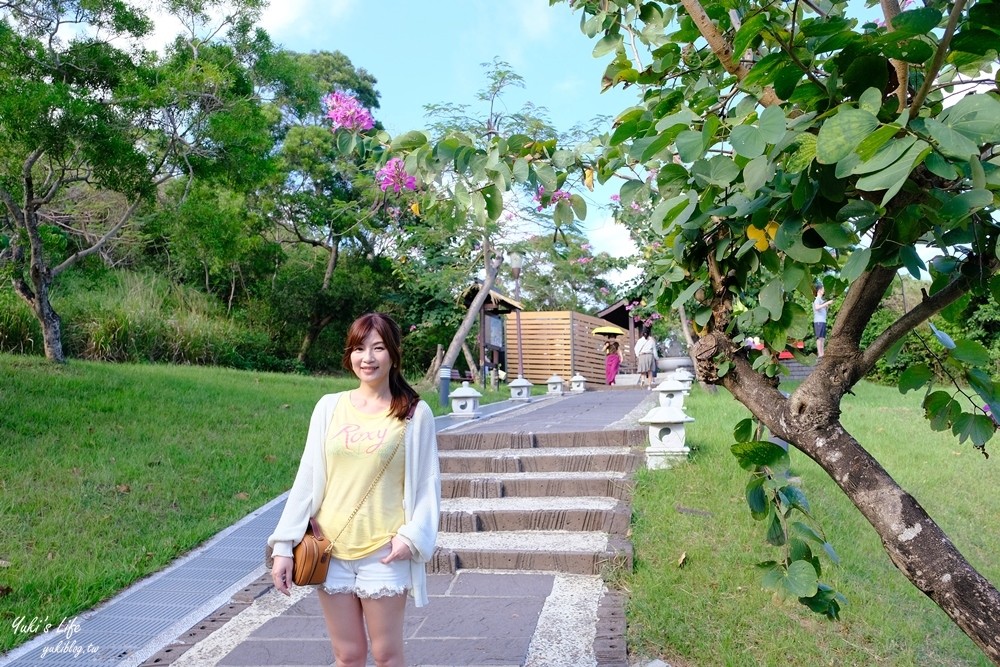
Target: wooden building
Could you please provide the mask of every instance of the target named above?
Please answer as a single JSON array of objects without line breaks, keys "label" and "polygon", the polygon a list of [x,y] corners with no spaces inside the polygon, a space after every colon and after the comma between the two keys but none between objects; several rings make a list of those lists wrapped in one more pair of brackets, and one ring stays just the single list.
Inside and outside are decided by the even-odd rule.
[{"label": "wooden building", "polygon": [[[553,375],[559,375],[567,384],[576,373],[584,376],[589,384],[605,384],[605,357],[602,347],[607,338],[590,333],[597,327],[609,325],[607,320],[571,311],[529,312],[522,311],[520,315],[523,350],[524,377],[535,385],[544,384]],[[507,366],[508,380],[518,376],[518,340],[515,316],[507,316],[505,326],[507,349]]]}]

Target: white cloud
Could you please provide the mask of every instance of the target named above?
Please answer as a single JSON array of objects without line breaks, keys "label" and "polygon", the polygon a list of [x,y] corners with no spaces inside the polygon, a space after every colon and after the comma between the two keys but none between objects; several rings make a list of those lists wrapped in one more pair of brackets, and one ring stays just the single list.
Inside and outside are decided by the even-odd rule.
[{"label": "white cloud", "polygon": [[605,216],[593,229],[587,230],[587,235],[590,240],[594,250],[598,252],[605,252],[614,257],[620,258],[636,254],[638,250],[627,229],[611,216]]},{"label": "white cloud", "polygon": [[548,38],[552,32],[553,22],[553,11],[544,0],[534,0],[531,2],[523,1],[515,4],[517,9],[517,14],[519,29],[518,39],[540,40]]}]

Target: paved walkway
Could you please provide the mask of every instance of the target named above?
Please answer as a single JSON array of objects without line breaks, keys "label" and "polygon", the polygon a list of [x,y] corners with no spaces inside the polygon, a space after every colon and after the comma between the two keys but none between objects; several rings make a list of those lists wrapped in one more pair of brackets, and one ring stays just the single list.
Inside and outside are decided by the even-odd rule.
[{"label": "paved walkway", "polygon": [[[291,598],[276,593],[262,564],[263,544],[276,523],[285,499],[282,495],[162,571],[132,587],[99,608],[67,623],[0,658],[0,667],[44,667],[112,665],[119,667],[328,666],[333,660],[314,588],[294,588]],[[468,665],[576,667],[601,663],[594,650],[602,638],[623,656],[624,624],[619,604],[602,612],[598,607],[609,604],[600,577],[542,572],[460,570],[454,573],[429,575],[430,604],[423,609],[408,608],[405,631],[408,664],[429,666]],[[481,419],[471,422],[438,417],[438,431],[568,433],[628,428],[655,403],[654,393],[635,391],[599,391],[536,400],[528,404],[502,403],[483,407]]]}]

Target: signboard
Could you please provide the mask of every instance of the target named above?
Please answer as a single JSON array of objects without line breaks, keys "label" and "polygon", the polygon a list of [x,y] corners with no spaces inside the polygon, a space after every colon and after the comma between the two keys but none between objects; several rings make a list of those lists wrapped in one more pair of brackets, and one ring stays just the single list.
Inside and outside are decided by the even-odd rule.
[{"label": "signboard", "polygon": [[496,315],[487,315],[485,319],[486,334],[485,339],[486,343],[486,347],[499,350],[504,349],[504,331],[502,319]]}]

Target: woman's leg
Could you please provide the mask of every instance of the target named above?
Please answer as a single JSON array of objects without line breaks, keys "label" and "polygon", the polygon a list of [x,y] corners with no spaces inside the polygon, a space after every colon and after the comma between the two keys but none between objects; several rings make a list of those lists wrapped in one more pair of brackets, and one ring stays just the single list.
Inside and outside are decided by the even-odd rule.
[{"label": "woman's leg", "polygon": [[403,625],[406,594],[374,598],[360,600],[372,647],[372,655],[377,667],[405,667],[404,654]]},{"label": "woman's leg", "polygon": [[318,593],[333,651],[336,667],[364,667],[367,661],[367,641],[363,616],[362,603],[355,595],[347,593],[330,594],[321,589]]}]

